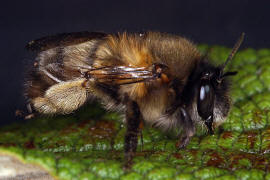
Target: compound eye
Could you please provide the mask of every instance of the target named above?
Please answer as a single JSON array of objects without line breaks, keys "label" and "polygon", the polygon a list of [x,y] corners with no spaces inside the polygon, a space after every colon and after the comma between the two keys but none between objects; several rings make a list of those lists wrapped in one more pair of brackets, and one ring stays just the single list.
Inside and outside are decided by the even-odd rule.
[{"label": "compound eye", "polygon": [[197,106],[198,113],[202,118],[207,126],[210,132],[212,131],[213,114],[214,102],[215,95],[214,94],[214,90],[212,86],[209,81],[203,81],[200,86],[199,89],[198,95]]}]

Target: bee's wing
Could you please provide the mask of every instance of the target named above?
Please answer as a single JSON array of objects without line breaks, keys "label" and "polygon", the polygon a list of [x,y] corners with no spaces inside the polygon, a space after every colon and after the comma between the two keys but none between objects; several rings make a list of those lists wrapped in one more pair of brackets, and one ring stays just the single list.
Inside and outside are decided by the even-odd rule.
[{"label": "bee's wing", "polygon": [[42,51],[61,46],[65,46],[78,44],[81,43],[92,40],[93,39],[98,39],[106,37],[107,35],[106,33],[98,32],[93,32],[83,31],[85,32],[81,32],[65,33],[59,34],[51,36],[44,37],[30,42],[26,45],[26,47],[28,50],[37,51]]},{"label": "bee's wing", "polygon": [[160,73],[155,71],[155,67],[137,67],[119,66],[115,66],[113,67],[109,67],[89,68],[85,75],[88,78],[93,79],[97,82],[102,83],[114,85],[122,85],[136,83],[143,82],[152,81],[160,77],[161,75]]}]

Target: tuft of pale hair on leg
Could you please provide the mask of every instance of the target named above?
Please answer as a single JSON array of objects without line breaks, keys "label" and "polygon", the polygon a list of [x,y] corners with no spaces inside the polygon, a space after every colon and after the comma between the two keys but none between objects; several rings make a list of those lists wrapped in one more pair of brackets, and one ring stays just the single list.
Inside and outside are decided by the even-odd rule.
[{"label": "tuft of pale hair on leg", "polygon": [[44,97],[48,99],[59,111],[59,113],[66,114],[70,113],[74,111],[84,104],[87,100],[87,91],[83,84],[85,80],[86,79],[79,79],[75,80],[69,81],[59,83],[49,88],[46,92]]},{"label": "tuft of pale hair on leg", "polygon": [[53,114],[57,113],[58,110],[57,109],[47,98],[39,97],[38,97],[34,99],[33,98],[32,103],[35,109],[36,110],[40,113],[45,114]]}]

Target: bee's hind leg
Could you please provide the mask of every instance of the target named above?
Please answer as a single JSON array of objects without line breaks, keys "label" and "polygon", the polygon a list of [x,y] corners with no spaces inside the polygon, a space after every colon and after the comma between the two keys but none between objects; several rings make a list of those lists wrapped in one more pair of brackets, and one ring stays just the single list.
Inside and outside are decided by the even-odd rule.
[{"label": "bee's hind leg", "polygon": [[26,109],[26,111],[24,110],[17,109],[15,112],[15,116],[28,120],[29,119],[31,119],[35,117],[35,113],[33,111],[30,103],[29,102],[26,106],[27,111]]},{"label": "bee's hind leg", "polygon": [[183,124],[183,131],[182,135],[181,135],[178,143],[177,144],[178,149],[182,149],[186,147],[188,144],[190,140],[195,133],[195,127],[192,120],[189,115],[187,111],[183,108],[180,108],[180,114],[181,124]]},{"label": "bee's hind leg", "polygon": [[134,155],[135,155],[138,141],[139,128],[141,119],[140,116],[140,112],[139,107],[136,102],[135,102],[131,100],[127,100],[126,109],[126,116],[127,130],[125,135],[124,144],[124,151],[125,163],[124,168],[128,169],[131,167]]}]

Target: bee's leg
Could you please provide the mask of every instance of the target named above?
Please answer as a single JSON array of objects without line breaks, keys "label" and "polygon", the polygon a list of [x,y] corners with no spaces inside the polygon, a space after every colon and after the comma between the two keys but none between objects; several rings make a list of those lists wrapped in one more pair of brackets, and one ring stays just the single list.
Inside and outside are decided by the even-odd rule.
[{"label": "bee's leg", "polygon": [[25,116],[24,118],[27,119],[31,119],[35,117],[35,113],[33,111],[32,107],[30,103],[29,102],[26,106],[28,112]]},{"label": "bee's leg", "polygon": [[141,151],[143,151],[144,144],[143,139],[143,134],[141,129],[140,133],[140,137],[141,145]]},{"label": "bee's leg", "polygon": [[128,99],[126,106],[126,116],[127,130],[125,136],[124,143],[125,163],[124,167],[128,169],[131,167],[133,158],[135,154],[137,146],[138,141],[139,127],[141,118],[140,117],[140,112],[139,107],[136,102],[129,100]]},{"label": "bee's leg", "polygon": [[191,138],[195,133],[195,127],[192,120],[191,119],[188,113],[184,108],[180,108],[180,113],[181,123],[183,123],[183,132],[180,138],[178,145],[177,145],[179,149],[181,149],[185,147],[186,147],[186,146],[189,142]]},{"label": "bee's leg", "polygon": [[27,110],[26,111],[22,110],[19,110],[19,109],[15,111],[15,116],[26,119],[31,119],[35,117],[35,113],[33,111],[30,103],[29,102],[26,106]]},{"label": "bee's leg", "polygon": [[141,151],[143,151],[144,142],[143,139],[143,131],[142,133],[143,129],[143,125],[144,127],[143,121],[141,118],[139,126],[139,130],[141,145]]}]

